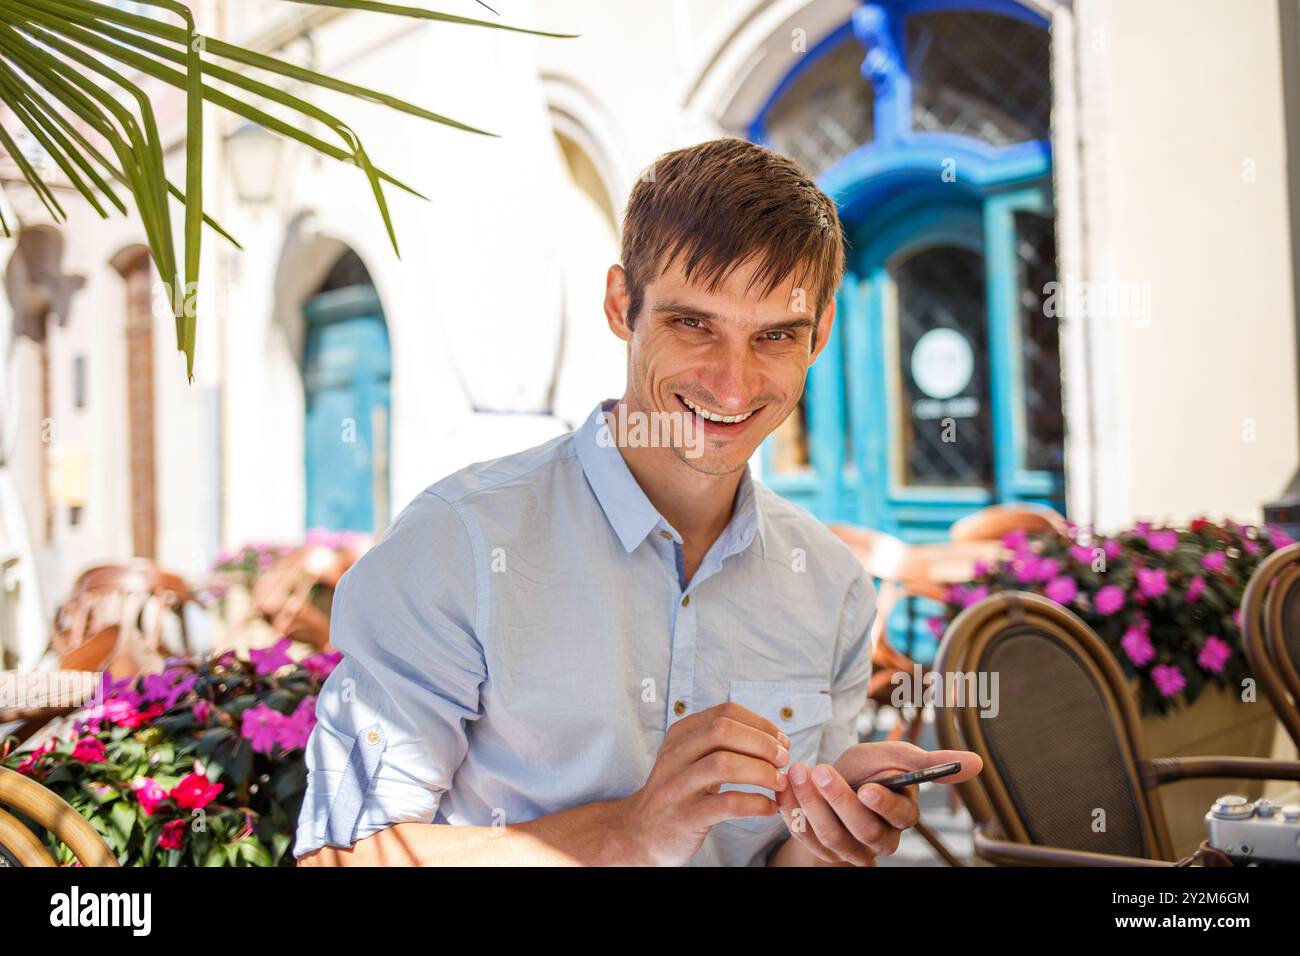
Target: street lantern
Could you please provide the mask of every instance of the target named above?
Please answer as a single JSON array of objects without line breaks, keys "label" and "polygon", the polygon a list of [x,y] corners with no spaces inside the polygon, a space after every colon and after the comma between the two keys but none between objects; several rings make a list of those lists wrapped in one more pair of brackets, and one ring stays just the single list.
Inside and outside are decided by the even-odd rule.
[{"label": "street lantern", "polygon": [[265,205],[272,200],[283,143],[282,138],[259,124],[247,120],[225,137],[225,147],[236,192],[242,202],[249,205]]}]

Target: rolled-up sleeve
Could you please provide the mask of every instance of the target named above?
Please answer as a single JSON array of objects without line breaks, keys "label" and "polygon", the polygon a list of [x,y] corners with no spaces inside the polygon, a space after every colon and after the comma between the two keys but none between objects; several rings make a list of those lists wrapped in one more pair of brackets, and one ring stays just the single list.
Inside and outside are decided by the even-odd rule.
[{"label": "rolled-up sleeve", "polygon": [[845,594],[835,660],[831,691],[832,701],[832,719],[824,726],[818,758],[820,762],[834,763],[846,749],[858,743],[857,720],[865,705],[872,668],[872,633],[876,612],[876,592],[870,579],[863,570],[855,578]]},{"label": "rolled-up sleeve", "polygon": [[306,749],[307,782],[293,853],[298,858],[325,845],[344,847],[400,822],[433,822],[439,803],[467,752],[466,722],[479,716],[479,688],[487,675],[482,648],[476,636],[477,590],[476,549],[458,511],[435,492],[426,490],[406,507],[381,538],[340,580],[332,606],[330,641],[345,656],[321,688],[316,707],[317,720]]}]

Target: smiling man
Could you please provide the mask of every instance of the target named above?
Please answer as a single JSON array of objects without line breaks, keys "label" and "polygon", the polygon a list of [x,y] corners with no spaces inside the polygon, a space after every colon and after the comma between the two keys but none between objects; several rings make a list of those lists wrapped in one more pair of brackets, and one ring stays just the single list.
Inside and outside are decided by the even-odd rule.
[{"label": "smiling man", "polygon": [[511,456],[470,466],[426,488],[340,582],[334,602],[330,639],[346,656],[322,689],[307,755],[308,781],[294,852],[301,864],[558,864],[871,865],[918,819],[915,788],[901,794],[864,781],[958,759],[964,766],[952,783],[980,772],[976,755],[893,743],[858,743],[855,728],[870,677],[874,591],[853,554],[811,516],[752,479],[747,463],[759,445],[796,408],[810,366],[828,342],[845,258],[835,206],[791,160],[745,141],[727,139],[669,153],[635,186],[626,211],[621,264],[609,269],[604,309],[610,329],[627,343],[627,382],[621,400],[602,402],[579,430]]}]

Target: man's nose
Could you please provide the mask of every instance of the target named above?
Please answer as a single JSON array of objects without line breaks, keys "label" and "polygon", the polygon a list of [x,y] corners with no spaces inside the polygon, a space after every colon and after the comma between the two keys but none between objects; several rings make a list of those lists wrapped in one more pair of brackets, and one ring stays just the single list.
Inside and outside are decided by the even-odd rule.
[{"label": "man's nose", "polygon": [[701,384],[709,391],[718,406],[715,410],[725,414],[743,412],[748,410],[760,386],[760,373],[757,362],[747,342],[720,344],[712,359]]}]

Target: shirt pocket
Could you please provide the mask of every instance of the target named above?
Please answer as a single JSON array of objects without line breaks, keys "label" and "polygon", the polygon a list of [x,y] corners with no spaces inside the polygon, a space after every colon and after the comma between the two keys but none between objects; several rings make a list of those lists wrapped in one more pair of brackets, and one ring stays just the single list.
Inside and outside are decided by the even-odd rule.
[{"label": "shirt pocket", "polygon": [[[832,701],[829,684],[824,681],[765,681],[731,680],[729,700],[745,707],[770,720],[789,738],[789,761],[783,771],[796,762],[810,766],[816,761],[823,725],[832,718]],[[747,829],[760,829],[781,824],[781,816],[777,814],[771,817],[740,818],[729,822]],[[726,785],[723,790],[735,789],[759,793],[774,799],[771,789],[748,785]]]}]

